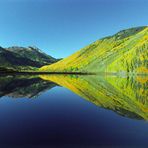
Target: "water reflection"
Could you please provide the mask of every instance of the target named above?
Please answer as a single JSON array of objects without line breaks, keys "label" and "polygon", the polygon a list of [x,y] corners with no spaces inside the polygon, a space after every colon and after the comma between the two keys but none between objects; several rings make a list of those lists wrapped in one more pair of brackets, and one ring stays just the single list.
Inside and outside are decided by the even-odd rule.
[{"label": "water reflection", "polygon": [[56,76],[56,75],[44,75],[40,76],[42,79],[52,81],[56,83],[69,89],[83,98],[97,105],[98,106],[111,110],[123,116],[126,116],[131,118],[148,120],[148,97],[147,99],[148,93],[147,89],[148,83],[148,78],[139,76],[134,78],[125,77],[123,78],[115,76],[84,76],[60,75]]},{"label": "water reflection", "polygon": [[20,98],[24,97],[31,98],[39,95],[40,93],[50,89],[58,85],[65,87],[72,91],[83,98],[91,102],[100,107],[111,110],[117,113],[122,116],[125,116],[131,118],[148,120],[148,97],[147,99],[148,93],[147,89],[148,83],[148,78],[140,76],[134,77],[125,77],[109,76],[87,75],[89,76],[79,75],[51,75],[29,76],[24,76],[18,75],[20,76],[0,76],[0,96],[10,96],[16,98]]},{"label": "water reflection", "polygon": [[32,98],[36,97],[41,94],[40,93],[50,89],[56,86],[56,84],[52,82],[43,80],[40,77],[36,76],[14,75],[6,75],[8,76],[1,75],[0,78],[0,97],[5,96],[9,96],[15,98]]}]

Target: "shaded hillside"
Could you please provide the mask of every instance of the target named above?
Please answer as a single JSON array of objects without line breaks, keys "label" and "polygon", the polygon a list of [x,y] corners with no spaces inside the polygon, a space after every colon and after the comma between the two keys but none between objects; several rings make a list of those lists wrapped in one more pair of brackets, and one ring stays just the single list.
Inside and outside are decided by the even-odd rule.
[{"label": "shaded hillside", "polygon": [[41,75],[40,77],[45,80],[48,80],[58,84],[69,89],[83,98],[91,102],[100,107],[111,110],[123,116],[124,116],[136,119],[141,119],[148,120],[148,99],[147,97],[148,93],[147,88],[148,84],[148,80],[147,77],[125,78],[114,77],[112,76],[106,77],[96,76],[90,75],[92,76],[64,75]]},{"label": "shaded hillside", "polygon": [[5,69],[25,70],[34,69],[38,68],[45,65],[54,63],[58,61],[58,59],[56,59],[42,52],[37,48],[33,47],[23,48],[25,47],[19,47],[15,46],[15,47],[4,48],[0,47],[0,71],[1,71]]},{"label": "shaded hillside", "polygon": [[148,73],[148,60],[147,62],[148,56],[148,27],[144,26],[146,27],[140,27],[132,28],[125,30],[123,30],[112,36],[107,37],[99,40],[78,51],[70,56],[54,64],[40,68],[40,71],[46,71],[67,72],[97,72],[124,73],[130,72],[135,73]]},{"label": "shaded hillside", "polygon": [[41,93],[47,90],[49,90],[54,87],[57,86],[55,83],[43,80],[37,76],[33,76],[17,75],[16,76],[12,75],[6,75],[8,76],[1,75],[0,78],[0,97],[5,96],[7,96],[15,98],[32,98],[37,96]]}]

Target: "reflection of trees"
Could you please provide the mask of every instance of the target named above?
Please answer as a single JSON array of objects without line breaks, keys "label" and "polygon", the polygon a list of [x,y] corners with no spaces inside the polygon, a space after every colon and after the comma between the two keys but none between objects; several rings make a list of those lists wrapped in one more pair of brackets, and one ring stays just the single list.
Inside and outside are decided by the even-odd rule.
[{"label": "reflection of trees", "polygon": [[10,96],[15,98],[19,98],[24,97],[31,98],[36,96],[40,94],[40,92],[51,89],[52,87],[56,86],[56,84],[52,82],[45,81],[36,76],[24,76],[20,75],[16,76],[12,75],[4,76],[4,75],[0,77],[0,96]]},{"label": "reflection of trees", "polygon": [[56,83],[69,89],[75,93],[79,95],[85,99],[101,107],[112,110],[123,116],[127,116],[131,118],[139,119],[143,119],[148,120],[147,107],[148,109],[147,91],[146,89],[147,83],[142,84],[135,79],[137,78],[121,78],[113,76],[102,77],[100,76],[87,76],[57,75],[43,75],[39,77],[43,78],[41,79],[52,81]]},{"label": "reflection of trees", "polygon": [[29,76],[25,76],[21,75],[15,76],[0,76],[0,96],[10,96],[16,98],[23,98],[21,97],[31,98],[37,96],[42,92],[48,90],[57,85],[60,85],[69,89],[83,98],[93,103],[98,106],[111,110],[123,116],[138,119],[143,119],[148,120],[148,98],[147,100],[148,93],[147,89],[148,83],[148,78],[140,76],[134,77],[124,77],[126,78],[112,76],[108,76],[104,77],[105,76],[91,75],[65,75],[59,74],[61,75],[51,75]]}]

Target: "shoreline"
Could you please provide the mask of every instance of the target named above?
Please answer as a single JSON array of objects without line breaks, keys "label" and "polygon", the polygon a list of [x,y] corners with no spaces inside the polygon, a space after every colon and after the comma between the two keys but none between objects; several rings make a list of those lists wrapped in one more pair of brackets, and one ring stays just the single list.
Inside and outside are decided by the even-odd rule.
[{"label": "shoreline", "polygon": [[147,78],[148,74],[147,73],[131,74],[125,74],[123,75],[119,73],[111,73],[107,72],[109,73],[105,72],[107,73],[103,72],[98,73],[92,72],[46,72],[34,71],[30,72],[32,71],[28,72],[22,71],[23,72],[13,71],[0,71],[0,75],[10,75],[8,74],[12,75],[16,74],[17,75],[41,75],[52,74],[61,75],[59,74],[70,75],[106,75],[115,76],[124,77],[139,76],[146,76]]},{"label": "shoreline", "polygon": [[33,75],[46,74],[71,74],[84,75],[96,75],[96,73],[89,73],[75,72],[21,72],[13,71],[11,72],[0,72],[0,75],[9,74],[24,74],[25,76],[25,74],[29,75]]}]

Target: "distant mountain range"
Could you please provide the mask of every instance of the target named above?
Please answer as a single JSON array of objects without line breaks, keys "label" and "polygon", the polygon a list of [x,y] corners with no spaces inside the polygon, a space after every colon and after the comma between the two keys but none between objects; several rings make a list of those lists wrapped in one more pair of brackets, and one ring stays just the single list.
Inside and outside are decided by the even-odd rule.
[{"label": "distant mountain range", "polygon": [[97,73],[101,72],[118,73],[148,73],[148,29],[147,25],[142,27],[131,28],[129,29],[123,30],[115,34],[115,35],[103,38],[91,44],[80,50],[68,57],[56,63],[40,68],[40,71],[55,72],[80,72],[85,73],[90,72]]},{"label": "distant mountain range", "polygon": [[58,61],[60,59],[56,59],[44,53],[39,49],[35,47],[26,47],[28,48],[15,46],[14,47],[4,48],[0,47],[0,71],[17,70],[17,71],[28,70],[34,70],[45,65],[49,65]]}]

